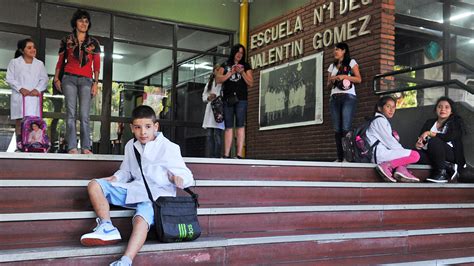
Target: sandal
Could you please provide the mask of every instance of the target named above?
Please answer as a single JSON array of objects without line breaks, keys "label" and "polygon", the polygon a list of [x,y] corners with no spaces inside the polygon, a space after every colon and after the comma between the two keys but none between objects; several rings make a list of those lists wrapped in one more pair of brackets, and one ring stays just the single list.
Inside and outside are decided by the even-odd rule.
[{"label": "sandal", "polygon": [[68,151],[68,154],[79,154],[79,151],[75,148],[71,149]]},{"label": "sandal", "polygon": [[84,154],[93,154],[93,152],[91,150],[87,149],[83,149],[82,152]]}]

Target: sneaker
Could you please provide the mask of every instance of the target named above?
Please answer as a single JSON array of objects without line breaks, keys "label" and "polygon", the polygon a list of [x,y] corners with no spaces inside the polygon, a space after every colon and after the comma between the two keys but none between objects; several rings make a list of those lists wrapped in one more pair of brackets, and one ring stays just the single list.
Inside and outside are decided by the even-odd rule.
[{"label": "sneaker", "polygon": [[121,236],[118,229],[111,224],[113,223],[107,222],[101,223],[100,217],[96,219],[97,225],[93,230],[93,232],[85,234],[81,237],[80,241],[82,245],[87,246],[93,246],[108,245],[117,243],[121,240]]},{"label": "sneaker", "polygon": [[113,262],[108,266],[132,266],[132,262],[128,257],[124,256],[122,256],[121,259]]},{"label": "sneaker", "polygon": [[447,171],[448,179],[452,181],[458,177],[459,175],[458,169],[458,165],[456,163],[452,163],[448,162],[446,163],[447,167]]},{"label": "sneaker", "polygon": [[415,176],[404,166],[400,166],[395,169],[394,177],[402,182],[420,182],[420,179]]},{"label": "sneaker", "polygon": [[446,183],[448,182],[447,173],[446,169],[439,169],[441,170],[437,170],[435,174],[426,179],[428,181],[438,183]]},{"label": "sneaker", "polygon": [[390,163],[391,162],[384,162],[382,163],[377,165],[375,169],[385,181],[390,182],[397,182],[397,181],[393,176],[393,168]]}]

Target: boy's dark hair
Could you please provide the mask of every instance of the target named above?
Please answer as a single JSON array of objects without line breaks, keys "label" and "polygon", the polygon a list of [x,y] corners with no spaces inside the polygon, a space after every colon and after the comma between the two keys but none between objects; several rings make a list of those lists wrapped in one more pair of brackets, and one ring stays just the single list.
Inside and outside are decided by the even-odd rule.
[{"label": "boy's dark hair", "polygon": [[377,112],[381,113],[382,112],[378,109],[380,108],[382,109],[385,104],[389,101],[393,101],[396,105],[396,100],[391,96],[382,96],[377,102],[375,106],[375,108],[374,113],[378,113]]},{"label": "boy's dark hair", "polygon": [[137,107],[132,111],[132,123],[137,119],[147,118],[152,120],[154,124],[156,122],[157,122],[155,111],[149,106],[145,105],[141,105]]},{"label": "boy's dark hair", "polygon": [[29,42],[30,42],[36,45],[33,39],[29,38],[24,39],[20,40],[17,43],[17,50],[15,52],[14,58],[16,58],[23,55],[24,50]]},{"label": "boy's dark hair", "polygon": [[[335,47],[345,51],[343,60],[342,61],[342,65],[345,66],[349,66],[350,64],[351,59],[349,47],[347,43],[342,42],[335,44]],[[339,62],[336,60],[334,63],[334,65],[337,65]]]},{"label": "boy's dark hair", "polygon": [[70,24],[73,30],[76,30],[76,23],[78,19],[87,18],[89,22],[88,31],[91,29],[92,25],[90,14],[86,11],[81,9],[78,9],[73,15],[70,21]]}]

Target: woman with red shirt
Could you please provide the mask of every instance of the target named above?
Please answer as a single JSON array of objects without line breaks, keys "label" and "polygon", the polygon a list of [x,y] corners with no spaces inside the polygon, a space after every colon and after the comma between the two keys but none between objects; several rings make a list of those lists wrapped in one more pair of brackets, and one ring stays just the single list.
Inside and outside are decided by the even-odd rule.
[{"label": "woman with red shirt", "polygon": [[[88,34],[88,31],[92,25],[89,13],[83,10],[78,10],[74,13],[70,22],[73,29],[72,33],[63,38],[61,41],[58,60],[55,73],[54,82],[55,87],[63,93],[65,97],[67,114],[66,135],[68,146],[68,153],[73,154],[78,154],[76,131],[76,110],[77,100],[79,97],[81,147],[83,154],[92,154],[91,147],[89,120],[89,112],[92,97],[96,95],[100,69],[100,46],[99,42]],[[64,66],[64,75],[61,81],[59,78],[59,74]]]}]

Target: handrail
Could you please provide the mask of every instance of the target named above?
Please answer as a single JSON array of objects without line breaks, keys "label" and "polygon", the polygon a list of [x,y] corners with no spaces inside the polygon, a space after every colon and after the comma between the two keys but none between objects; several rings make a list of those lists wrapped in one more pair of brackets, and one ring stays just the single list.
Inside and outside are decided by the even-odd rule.
[{"label": "handrail", "polygon": [[392,76],[396,75],[429,68],[446,65],[453,64],[453,63],[458,64],[463,67],[470,71],[474,72],[474,67],[473,67],[458,59],[452,59],[454,60],[449,60],[432,63],[419,66],[412,67],[408,67],[400,70],[375,75],[373,79],[373,89],[375,94],[378,95],[390,94],[400,92],[416,90],[424,89],[432,87],[444,86],[451,85],[456,85],[462,89],[470,93],[470,94],[474,94],[474,88],[463,83],[456,79],[445,81],[435,81],[431,83],[427,84],[418,85],[383,91],[377,91],[377,80],[388,76]]}]

